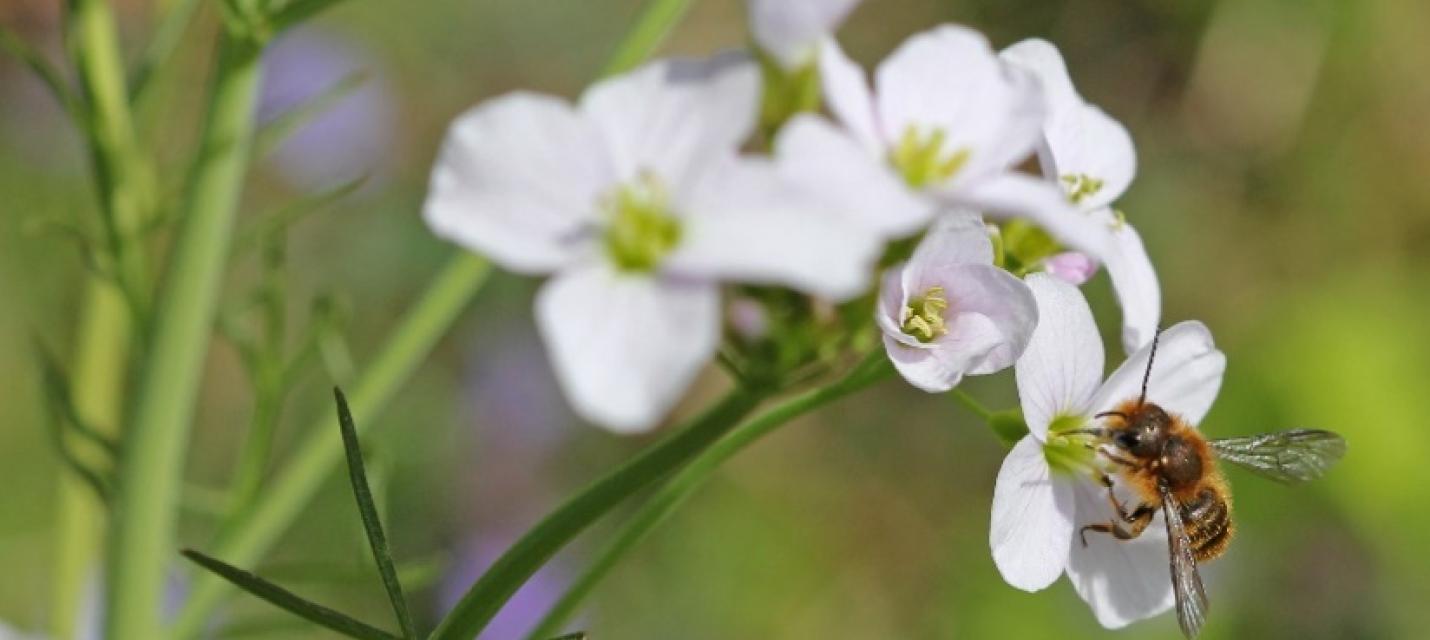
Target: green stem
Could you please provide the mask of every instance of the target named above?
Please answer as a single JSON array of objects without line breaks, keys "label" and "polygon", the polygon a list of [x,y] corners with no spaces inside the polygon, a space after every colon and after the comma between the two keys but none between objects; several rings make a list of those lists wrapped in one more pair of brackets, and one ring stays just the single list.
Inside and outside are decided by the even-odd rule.
[{"label": "green stem", "polygon": [[[122,408],[122,398],[130,332],[128,309],[123,295],[109,282],[94,277],[89,283],[82,323],[78,333],[78,350],[71,383],[76,411],[82,419],[101,433],[112,437],[118,434]],[[57,507],[57,554],[53,566],[54,578],[49,636],[57,640],[69,640],[75,636],[83,598],[87,597],[88,583],[99,575],[98,564],[105,513],[104,505],[84,481],[66,470],[61,478]]]},{"label": "green stem", "polygon": [[632,494],[650,485],[690,461],[727,433],[772,390],[737,387],[718,403],[660,442],[576,494],[526,533],[492,565],[468,591],[430,636],[431,640],[468,640],[477,636],[516,591],[529,578],[571,539]]},{"label": "green stem", "polygon": [[150,342],[124,442],[111,546],[107,617],[108,637],[114,640],[148,640],[161,637],[160,608],[165,578],[176,551],[174,538],[187,442],[231,239],[231,232],[249,156],[261,70],[257,44],[226,35],[221,39],[212,97],[186,213],[179,231],[155,312]]},{"label": "green stem", "polygon": [[991,423],[994,417],[994,413],[985,407],[976,399],[966,392],[959,388],[954,388],[949,394],[962,406],[979,417],[986,423]]},{"label": "green stem", "polygon": [[[77,350],[72,383],[76,410],[82,419],[110,437],[119,435],[123,411],[123,391],[130,350],[129,338],[138,327],[130,323],[135,314],[135,291],[147,277],[141,244],[130,241],[152,205],[154,175],[148,158],[139,147],[127,96],[116,24],[110,6],[102,0],[69,0],[66,33],[84,93],[84,105],[69,105],[78,115],[87,141],[105,228],[109,231],[119,284],[91,275],[77,339]],[[74,638],[82,600],[87,596],[89,581],[99,575],[98,565],[105,514],[104,507],[80,478],[66,470],[57,496],[56,550],[49,636],[57,640]]]},{"label": "green stem", "polygon": [[[349,393],[351,411],[357,417],[360,434],[378,423],[377,415],[416,370],[474,296],[489,274],[489,264],[480,258],[464,252],[456,255],[433,281],[428,290],[405,317]],[[343,459],[342,439],[331,427],[331,418],[325,415],[304,431],[310,434],[268,486],[263,498],[221,533],[212,546],[212,555],[239,566],[252,566],[302,512],[326,480],[330,478]],[[168,638],[188,638],[200,633],[214,608],[232,587],[213,575],[196,576],[190,596]]]},{"label": "green stem", "polygon": [[735,455],[757,440],[794,419],[869,386],[893,372],[882,350],[870,356],[843,378],[827,386],[808,391],[785,402],[754,419],[743,424],[708,449],[667,482],[622,527],[613,539],[597,554],[596,558],[568,589],[527,638],[539,640],[555,636],[580,603],[607,573],[648,534],[699,489],[718,468]]},{"label": "green stem", "polygon": [[691,7],[693,0],[651,0],[636,23],[602,71],[602,76],[609,76],[629,70],[649,57]]}]

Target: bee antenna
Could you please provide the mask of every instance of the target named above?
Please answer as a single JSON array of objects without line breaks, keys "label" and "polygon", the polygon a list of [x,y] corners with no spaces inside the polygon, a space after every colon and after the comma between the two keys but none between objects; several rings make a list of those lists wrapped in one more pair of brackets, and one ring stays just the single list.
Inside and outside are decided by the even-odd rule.
[{"label": "bee antenna", "polygon": [[1153,363],[1155,359],[1158,344],[1162,331],[1160,326],[1154,335],[1149,356],[1149,359],[1142,383],[1141,390],[1137,406],[1142,408],[1146,397]]}]

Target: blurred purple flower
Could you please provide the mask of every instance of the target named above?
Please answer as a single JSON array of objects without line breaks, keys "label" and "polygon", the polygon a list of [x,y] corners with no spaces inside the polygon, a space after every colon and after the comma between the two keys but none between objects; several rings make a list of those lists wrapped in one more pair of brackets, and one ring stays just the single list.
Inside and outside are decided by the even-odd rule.
[{"label": "blurred purple flower", "polygon": [[[530,632],[561,596],[571,581],[570,573],[558,560],[547,564],[519,589],[478,637],[479,640],[504,640],[523,637]],[[473,539],[461,553],[441,585],[438,594],[439,604],[444,612],[451,610],[482,573],[516,540],[516,536],[505,535]]]},{"label": "blurred purple flower", "polygon": [[396,105],[375,60],[354,42],[329,33],[302,28],[277,39],[264,54],[265,80],[258,112],[260,121],[267,122],[321,94],[353,73],[366,74],[363,83],[295,132],[277,149],[272,158],[281,177],[296,188],[325,187],[366,174],[379,178],[388,167],[392,144],[395,139]]},{"label": "blurred purple flower", "polygon": [[1045,260],[1044,265],[1046,271],[1057,278],[1075,286],[1080,286],[1086,282],[1097,272],[1099,265],[1095,260],[1086,254],[1078,252],[1064,252],[1052,256]]}]

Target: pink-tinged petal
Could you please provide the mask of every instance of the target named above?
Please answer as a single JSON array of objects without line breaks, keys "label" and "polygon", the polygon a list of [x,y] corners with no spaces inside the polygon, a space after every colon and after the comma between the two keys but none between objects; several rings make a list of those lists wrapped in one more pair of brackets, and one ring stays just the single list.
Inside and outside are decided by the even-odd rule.
[{"label": "pink-tinged petal", "polygon": [[834,39],[827,38],[822,41],[819,57],[819,65],[824,96],[830,110],[869,155],[882,161],[888,142],[880,135],[873,94],[864,70],[847,56]]},{"label": "pink-tinged petal", "polygon": [[1050,257],[1043,262],[1043,266],[1046,272],[1074,286],[1080,286],[1092,278],[1096,274],[1099,265],[1095,260],[1085,254],[1078,252],[1063,252]]},{"label": "pink-tinged petal", "polygon": [[916,271],[935,270],[958,264],[978,264],[991,265],[995,257],[987,225],[975,214],[959,211],[941,213],[918,244],[910,260],[911,268]]},{"label": "pink-tinged petal", "polygon": [[1041,227],[1068,248],[1100,257],[1108,250],[1112,228],[1098,217],[1078,210],[1069,202],[1061,189],[1049,182],[1020,174],[1003,174],[947,196],[960,204],[979,209],[992,218],[1025,218]]},{"label": "pink-tinged petal", "polygon": [[913,386],[931,393],[941,393],[950,390],[976,365],[986,359],[989,352],[1003,342],[1003,334],[990,318],[974,313],[964,313],[947,320],[947,333],[928,343],[916,343],[911,346],[886,333],[884,340],[887,354],[901,375]]},{"label": "pink-tinged petal", "polygon": [[1087,104],[1080,104],[1054,113],[1048,118],[1044,131],[1052,166],[1044,166],[1044,171],[1051,177],[1056,176],[1060,182],[1066,177],[1085,177],[1101,181],[1101,187],[1079,199],[1077,206],[1084,211],[1108,206],[1125,193],[1136,174],[1136,154],[1132,139],[1125,127],[1097,107]]},{"label": "pink-tinged petal", "polygon": [[1077,288],[1046,274],[1036,273],[1028,276],[1026,282],[1037,302],[1039,320],[1031,338],[1016,366],[1016,379],[1021,404],[1027,425],[1034,436],[1043,439],[1051,422],[1060,415],[1089,415],[1094,393],[1098,390],[1104,367],[1103,345],[1087,302]]},{"label": "pink-tinged petal", "polygon": [[982,34],[965,27],[946,25],[910,37],[880,65],[876,73],[877,106],[883,138],[895,143],[911,129],[921,135],[943,131],[945,153],[968,152],[967,162],[950,180],[951,184],[969,183],[1005,170],[1030,155],[1040,137],[1045,113],[1043,91],[1031,74],[1013,68],[1000,61]]},{"label": "pink-tinged petal", "polygon": [[901,328],[903,310],[908,304],[909,296],[902,283],[905,264],[901,263],[887,268],[882,275],[878,303],[875,310],[876,323],[887,337],[907,346],[917,347],[921,344],[917,339],[904,333]]},{"label": "pink-tinged petal", "polygon": [[832,300],[843,301],[868,291],[877,261],[884,251],[883,239],[824,207],[824,199],[780,178],[774,166],[764,159],[742,158],[711,169],[679,207],[686,212],[680,245],[668,259],[666,268],[672,273],[704,279],[782,285]]},{"label": "pink-tinged petal", "polygon": [[[1133,622],[1163,613],[1173,606],[1174,600],[1169,572],[1168,547],[1163,517],[1160,511],[1140,537],[1129,541],[1120,541],[1107,534],[1089,531],[1086,536],[1087,546],[1083,546],[1080,538],[1075,536],[1071,544],[1067,572],[1070,581],[1079,595],[1089,605],[1100,624],[1108,628],[1120,628]],[[1078,526],[1111,521],[1113,514],[1104,489],[1083,482],[1075,488]]]},{"label": "pink-tinged petal", "polygon": [[990,545],[995,564],[1005,580],[1012,586],[1027,591],[1038,591],[1051,585],[1064,571],[1068,558],[1068,548],[1074,533],[1074,491],[1067,478],[1054,477],[1046,460],[1040,440],[1030,435],[1020,440],[1005,458],[996,481],[992,507]]},{"label": "pink-tinged petal", "polygon": [[871,156],[851,138],[818,116],[802,115],[785,124],[775,143],[776,162],[781,176],[806,194],[832,215],[848,220],[882,238],[896,238],[912,234],[930,221],[937,204],[909,190],[900,178],[886,166],[883,159]]},{"label": "pink-tinged petal", "polygon": [[546,283],[538,294],[536,305],[537,323],[559,381],[575,410],[587,420],[620,433],[642,432],[656,425],[679,399],[695,377],[715,353],[720,337],[719,289],[715,284],[666,282],[650,276],[621,273],[604,264],[598,263],[562,272]]},{"label": "pink-tinged petal", "polygon": [[595,222],[597,200],[616,180],[595,130],[567,104],[557,98],[527,93],[512,93],[491,100],[462,114],[450,128],[433,171],[423,216],[434,233],[487,256],[506,269],[526,273],[550,272],[571,261],[579,253],[578,242],[582,230]]},{"label": "pink-tinged petal", "polygon": [[822,38],[832,34],[853,8],[858,4],[859,0],[749,0],[749,12],[751,33],[756,43],[765,51],[777,59],[785,69],[795,69],[812,61]]},{"label": "pink-tinged petal", "polygon": [[1126,353],[1133,353],[1150,342],[1160,324],[1161,316],[1161,304],[1160,287],[1155,270],[1139,235],[1131,225],[1119,220],[1109,211],[1104,210],[1094,214],[1102,217],[1111,230],[1107,248],[1101,257],[1111,281],[1123,315],[1122,343]]},{"label": "pink-tinged petal", "polygon": [[[1226,364],[1225,355],[1216,348],[1210,332],[1205,325],[1196,321],[1184,321],[1164,331],[1157,342],[1157,350],[1148,385],[1147,401],[1152,402],[1194,424],[1200,423],[1212,405],[1220,388]],[[1096,412],[1109,410],[1121,402],[1138,399],[1151,350],[1151,343],[1134,353],[1109,377],[1093,398],[1092,406]]]},{"label": "pink-tinged petal", "polygon": [[966,364],[965,373],[979,375],[994,373],[1013,365],[1025,349],[1038,322],[1037,304],[1026,284],[1006,271],[988,264],[961,264],[927,265],[913,259],[904,270],[903,288],[911,296],[922,295],[934,287],[941,287],[949,306],[945,316],[953,321],[968,313],[989,321],[998,335],[992,347],[984,350],[982,356]]},{"label": "pink-tinged petal", "polygon": [[727,53],[704,59],[668,59],[650,63],[629,73],[596,83],[581,98],[580,109],[597,127],[612,155],[612,162],[622,182],[632,181],[645,171],[656,174],[672,191],[679,191],[713,162],[722,161],[737,150],[754,130],[760,95],[760,69],[746,53]]}]

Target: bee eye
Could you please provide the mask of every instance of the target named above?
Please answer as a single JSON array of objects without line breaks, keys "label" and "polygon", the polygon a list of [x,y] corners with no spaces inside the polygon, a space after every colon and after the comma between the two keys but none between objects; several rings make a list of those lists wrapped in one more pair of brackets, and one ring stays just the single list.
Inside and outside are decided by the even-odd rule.
[{"label": "bee eye", "polygon": [[1138,431],[1130,430],[1120,432],[1116,437],[1116,442],[1121,448],[1128,449],[1135,447],[1139,440]]}]

